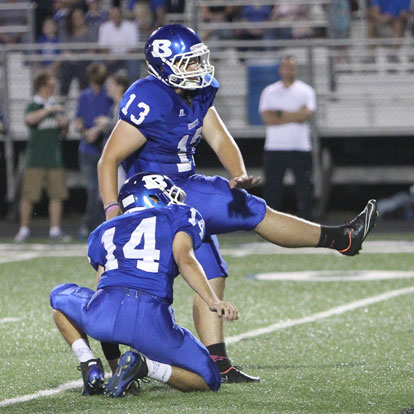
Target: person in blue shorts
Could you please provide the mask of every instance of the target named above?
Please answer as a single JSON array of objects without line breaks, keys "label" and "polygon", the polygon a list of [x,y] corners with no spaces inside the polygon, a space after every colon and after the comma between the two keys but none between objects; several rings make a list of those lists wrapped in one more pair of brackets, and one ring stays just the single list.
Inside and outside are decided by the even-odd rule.
[{"label": "person in blue shorts", "polygon": [[[390,25],[392,33],[391,37],[394,39],[402,39],[404,36],[410,12],[410,8],[411,0],[372,0],[368,3],[367,16],[367,34],[369,39],[378,38],[385,27]],[[401,43],[397,41],[391,45],[392,52],[388,54],[387,59],[390,63],[399,63],[399,58],[398,53]],[[371,53],[368,57],[368,61],[375,62],[375,55],[373,54],[376,45],[371,43],[370,48]]]},{"label": "person in blue shorts", "polygon": [[84,395],[100,394],[104,391],[104,373],[101,361],[96,359],[89,346],[87,336],[109,343],[124,344],[134,348],[122,356],[117,370],[106,386],[108,396],[119,397],[123,396],[132,382],[145,376],[164,382],[181,391],[211,390],[217,391],[221,384],[221,376],[205,346],[188,331],[175,323],[172,307],[174,278],[180,273],[186,281],[205,302],[211,312],[215,312],[223,320],[233,321],[238,319],[238,310],[232,303],[219,300],[207,281],[204,271],[193,253],[201,245],[205,230],[204,221],[197,210],[185,204],[185,193],[173,184],[168,177],[154,173],[139,173],[128,179],[120,190],[119,199],[122,215],[105,222],[93,231],[88,240],[88,256],[91,264],[98,272],[98,288],[96,292],[91,289],[68,283],[56,286],[49,296],[55,323],[79,360],[84,383]]},{"label": "person in blue shorts", "polygon": [[[376,213],[376,202],[372,199],[361,214],[348,224],[332,227],[322,226],[269,208],[263,199],[250,194],[245,190],[258,184],[259,178],[248,175],[239,148],[221,120],[214,106],[214,100],[220,84],[214,77],[214,67],[210,64],[208,48],[191,28],[176,24],[170,24],[159,28],[150,35],[145,46],[145,55],[150,75],[133,83],[125,93],[120,106],[119,119],[111,134],[98,163],[99,186],[107,220],[120,214],[120,206],[116,203],[118,192],[118,166],[122,168],[127,177],[142,171],[152,171],[168,176],[187,193],[187,203],[201,212],[206,224],[206,236],[196,255],[204,269],[211,285],[219,298],[223,299],[228,267],[220,254],[218,240],[216,235],[239,230],[254,231],[266,240],[285,247],[328,247],[349,255],[357,254],[365,238],[374,225]],[[222,319],[210,311],[197,294],[194,299],[193,315],[196,329],[201,342],[206,346],[226,382],[254,382],[260,379],[249,375],[232,365],[226,351]],[[206,140],[232,178],[227,180],[219,176],[210,177],[195,173],[194,152],[202,137]],[[116,367],[119,350],[103,345],[104,352],[112,368]]]}]

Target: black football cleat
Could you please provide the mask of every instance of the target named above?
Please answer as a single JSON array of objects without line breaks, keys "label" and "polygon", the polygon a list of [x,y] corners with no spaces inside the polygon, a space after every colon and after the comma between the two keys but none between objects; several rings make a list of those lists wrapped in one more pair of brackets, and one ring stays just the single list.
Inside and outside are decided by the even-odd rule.
[{"label": "black football cleat", "polygon": [[113,376],[109,380],[105,387],[105,394],[111,397],[118,398],[124,396],[132,384],[136,384],[136,380],[143,378],[148,374],[148,368],[144,358],[141,354],[127,350],[121,357],[116,370]]},{"label": "black football cleat", "polygon": [[344,235],[349,238],[349,242],[348,246],[344,249],[338,251],[341,253],[348,256],[353,256],[359,253],[363,242],[369,233],[375,225],[375,221],[377,216],[377,204],[376,200],[369,200],[366,206],[362,212],[355,218],[346,225],[344,227]]},{"label": "black football cleat", "polygon": [[259,382],[261,378],[257,377],[251,376],[241,371],[240,367],[235,366],[231,366],[230,368],[225,371],[220,373],[221,374],[222,382],[225,383],[242,383]]},{"label": "black football cleat", "polygon": [[84,384],[84,389],[82,395],[88,395],[103,394],[104,390],[104,369],[101,361],[98,357],[98,359],[92,359],[85,362],[81,362],[78,368],[82,373],[82,376]]}]

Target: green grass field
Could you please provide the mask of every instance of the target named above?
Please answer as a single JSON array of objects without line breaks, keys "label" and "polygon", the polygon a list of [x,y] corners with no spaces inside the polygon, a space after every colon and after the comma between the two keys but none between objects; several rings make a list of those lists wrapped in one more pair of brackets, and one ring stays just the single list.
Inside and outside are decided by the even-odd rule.
[{"label": "green grass field", "polygon": [[[407,409],[414,405],[414,341],[413,306],[414,282],[413,255],[409,249],[388,253],[367,244],[367,251],[354,258],[344,257],[333,252],[324,255],[322,250],[315,250],[316,254],[287,254],[286,250],[275,254],[261,254],[259,241],[256,237],[237,234],[222,238],[222,244],[231,272],[227,285],[227,298],[238,306],[242,318],[238,322],[225,325],[229,353],[235,364],[242,365],[247,372],[262,377],[259,384],[223,385],[218,393],[182,394],[154,381],[142,385],[140,395],[111,400],[104,396],[82,397],[76,359],[53,324],[49,303],[49,291],[59,283],[72,282],[93,288],[95,283],[94,273],[80,247],[70,245],[60,253],[67,257],[53,257],[54,245],[38,250],[27,244],[22,250],[14,251],[12,246],[0,245],[0,350],[0,413],[316,413],[387,413],[414,412]],[[302,272],[319,270],[345,274],[332,281],[255,280],[251,275],[269,272]],[[192,292],[180,277],[176,279],[174,307],[178,323],[194,331],[191,312]],[[345,280],[359,271],[371,271],[371,280]],[[96,355],[103,358],[99,344],[91,339],[91,345]],[[21,255],[33,250],[33,259],[20,260]],[[388,246],[392,246],[400,236],[387,236]],[[385,279],[376,278],[377,274],[385,275]],[[256,330],[270,327],[266,332]],[[325,272],[318,280],[328,276]]]}]

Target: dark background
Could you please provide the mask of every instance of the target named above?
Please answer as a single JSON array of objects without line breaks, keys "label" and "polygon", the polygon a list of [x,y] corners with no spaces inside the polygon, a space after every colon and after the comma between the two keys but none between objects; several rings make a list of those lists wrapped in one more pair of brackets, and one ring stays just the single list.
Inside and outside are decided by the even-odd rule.
[{"label": "dark background", "polygon": [[[322,148],[329,148],[334,166],[395,166],[412,165],[414,161],[413,137],[386,137],[382,138],[366,137],[345,138],[341,137],[333,137],[329,138],[322,138]],[[374,185],[370,184],[334,185],[331,189],[327,203],[327,213],[334,211],[359,211],[370,197],[379,199],[388,197],[400,191],[407,191],[410,185],[392,185],[379,183]],[[247,169],[261,167],[264,140],[258,138],[250,139],[245,138],[236,140],[245,159]],[[9,205],[6,201],[6,174],[4,154],[4,143],[0,142],[0,218],[8,215],[13,218],[17,214],[12,214],[16,204]],[[85,204],[85,194],[83,189],[79,187],[70,189],[70,199],[65,202],[65,215],[82,214]],[[220,164],[217,158],[206,142],[202,141],[197,148],[196,163],[198,167],[220,168]],[[78,170],[78,141],[67,140],[63,142],[63,150],[65,167],[70,170]],[[288,212],[295,213],[295,199],[293,186],[286,190],[283,210]],[[34,209],[38,215],[47,215],[47,199],[45,195],[42,201]],[[17,163],[18,154],[24,152],[25,142],[21,141],[15,143],[15,155]],[[262,188],[259,186],[249,191],[255,195],[262,196]]]}]

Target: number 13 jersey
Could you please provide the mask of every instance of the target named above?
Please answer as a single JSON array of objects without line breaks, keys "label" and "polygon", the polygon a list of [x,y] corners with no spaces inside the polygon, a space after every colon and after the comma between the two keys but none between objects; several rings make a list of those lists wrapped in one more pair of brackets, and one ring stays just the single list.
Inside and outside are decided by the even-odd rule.
[{"label": "number 13 jersey", "polygon": [[148,76],[133,83],[123,96],[120,107],[120,119],[134,126],[144,135],[147,140],[146,144],[122,163],[128,177],[136,172],[149,171],[167,175],[173,179],[177,176],[190,175],[194,174],[195,166],[193,157],[196,145],[200,142],[203,120],[208,110],[212,105],[219,86],[218,80],[214,79],[211,85],[195,92],[190,104],[185,100],[172,88],[152,76]]}]

